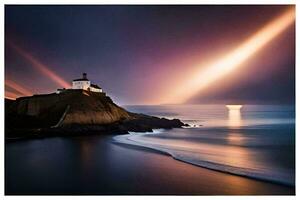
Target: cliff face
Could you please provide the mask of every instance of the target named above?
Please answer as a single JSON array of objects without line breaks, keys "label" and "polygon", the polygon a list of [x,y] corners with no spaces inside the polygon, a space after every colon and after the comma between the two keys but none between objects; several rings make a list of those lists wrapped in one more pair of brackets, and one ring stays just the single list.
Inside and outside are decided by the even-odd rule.
[{"label": "cliff face", "polygon": [[[28,128],[33,128],[38,129],[43,128],[51,131],[60,129],[76,131],[80,130],[84,127],[84,131],[92,129],[105,131],[110,130],[133,131],[143,131],[155,128],[166,128],[179,127],[183,125],[179,120],[167,120],[140,114],[131,113],[115,104],[106,94],[90,92],[81,90],[66,90],[65,92],[58,94],[37,95],[29,97],[18,98],[16,101],[7,103],[5,112],[6,130],[12,130]],[[69,127],[76,127],[76,129],[72,128]]]},{"label": "cliff face", "polygon": [[17,99],[14,103],[11,104],[7,111],[8,114],[16,114],[22,116],[28,116],[47,121],[48,126],[53,126],[57,125],[62,126],[78,124],[83,125],[100,125],[113,123],[117,121],[132,118],[128,112],[115,104],[113,102],[110,98],[100,93],[97,93],[80,90],[68,90],[60,94],[38,95],[30,97],[25,97]]}]

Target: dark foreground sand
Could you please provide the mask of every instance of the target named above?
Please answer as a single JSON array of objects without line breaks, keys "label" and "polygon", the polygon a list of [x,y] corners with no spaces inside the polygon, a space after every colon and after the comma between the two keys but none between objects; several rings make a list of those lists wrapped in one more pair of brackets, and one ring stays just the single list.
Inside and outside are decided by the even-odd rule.
[{"label": "dark foreground sand", "polygon": [[[29,143],[23,142],[15,142],[6,144],[5,183],[6,194],[109,194],[113,195],[130,194],[145,194],[206,195],[248,195],[293,194],[295,193],[294,187],[290,187],[259,181],[202,168],[188,164],[175,160],[171,157],[152,150],[125,145],[117,144],[112,142],[112,137],[90,136],[92,137],[62,138],[57,138],[38,140]],[[34,145],[41,151],[33,159],[25,157],[34,150]],[[66,145],[68,150],[60,150],[60,148],[65,148]]]}]

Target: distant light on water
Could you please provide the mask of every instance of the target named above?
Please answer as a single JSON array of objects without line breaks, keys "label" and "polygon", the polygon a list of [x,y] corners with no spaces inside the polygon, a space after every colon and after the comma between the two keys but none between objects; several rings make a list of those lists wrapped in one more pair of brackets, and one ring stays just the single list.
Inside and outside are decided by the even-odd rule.
[{"label": "distant light on water", "polygon": [[226,107],[230,110],[240,110],[242,107],[242,105],[226,105]]},{"label": "distant light on water", "polygon": [[226,105],[226,107],[227,107],[229,111],[228,116],[228,126],[231,127],[240,127],[242,125],[241,112],[242,105]]}]

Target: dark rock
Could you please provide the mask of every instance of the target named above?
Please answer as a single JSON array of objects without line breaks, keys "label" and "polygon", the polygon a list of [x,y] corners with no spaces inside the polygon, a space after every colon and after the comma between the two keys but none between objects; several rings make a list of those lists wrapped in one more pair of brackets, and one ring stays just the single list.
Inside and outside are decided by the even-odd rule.
[{"label": "dark rock", "polygon": [[37,137],[71,135],[100,134],[124,134],[130,131],[143,132],[158,128],[163,128],[167,129],[174,128],[178,128],[186,125],[178,119],[169,120],[169,119],[155,117],[142,114],[138,114],[129,112],[115,104],[110,98],[104,94],[80,90],[66,90],[65,92],[58,94],[35,95],[30,97],[23,97],[19,98],[14,101],[6,100],[5,107],[5,134],[6,138],[32,137]]}]

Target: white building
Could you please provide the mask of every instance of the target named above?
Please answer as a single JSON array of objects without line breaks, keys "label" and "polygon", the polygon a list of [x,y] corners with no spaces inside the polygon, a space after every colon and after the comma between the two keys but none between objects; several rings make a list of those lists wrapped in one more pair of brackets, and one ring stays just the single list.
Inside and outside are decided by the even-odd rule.
[{"label": "white building", "polygon": [[97,85],[93,84],[92,83],[88,89],[89,90],[93,92],[99,92],[99,93],[103,92],[102,89],[103,88],[101,88]]},{"label": "white building", "polygon": [[101,89],[98,85],[92,84],[91,83],[87,78],[87,74],[85,73],[83,73],[83,77],[82,78],[73,80],[72,85],[72,89],[81,89],[90,91],[95,92],[99,92],[99,93],[103,92],[102,87]]},{"label": "white building", "polygon": [[88,90],[88,88],[89,88],[91,84],[90,82],[87,78],[87,74],[85,73],[83,73],[83,77],[79,79],[74,79],[72,83],[72,89],[79,89]]}]

